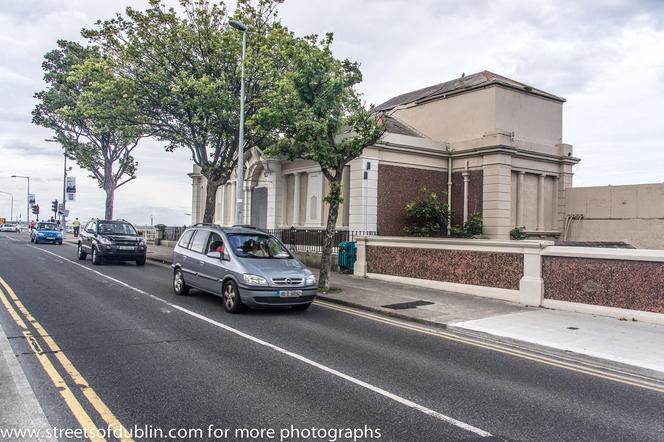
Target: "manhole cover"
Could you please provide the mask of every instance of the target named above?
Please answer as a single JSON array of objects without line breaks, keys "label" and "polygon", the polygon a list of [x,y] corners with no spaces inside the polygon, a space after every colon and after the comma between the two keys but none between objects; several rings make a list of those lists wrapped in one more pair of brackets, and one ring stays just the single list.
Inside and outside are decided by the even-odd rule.
[{"label": "manhole cover", "polygon": [[420,300],[415,301],[400,303],[385,305],[381,306],[384,308],[399,310],[406,309],[411,309],[420,306],[430,305],[435,304],[432,302]]}]

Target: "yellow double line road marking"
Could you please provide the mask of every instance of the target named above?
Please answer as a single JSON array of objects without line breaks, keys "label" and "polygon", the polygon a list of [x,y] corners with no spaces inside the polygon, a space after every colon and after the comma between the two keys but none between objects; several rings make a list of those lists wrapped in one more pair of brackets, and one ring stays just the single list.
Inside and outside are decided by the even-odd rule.
[{"label": "yellow double line road marking", "polygon": [[529,351],[520,350],[503,345],[486,342],[476,339],[469,338],[456,334],[415,325],[388,318],[375,314],[363,312],[352,308],[319,300],[315,300],[316,304],[322,307],[357,316],[409,330],[438,337],[442,339],[458,342],[514,356],[536,362],[621,383],[654,391],[664,394],[664,385],[646,380],[638,380],[631,376],[626,376],[603,369],[590,367],[579,363],[568,362]]},{"label": "yellow double line road marking", "polygon": [[[8,312],[20,329],[41,365],[55,386],[59,391],[65,402],[80,425],[87,433],[93,435],[97,433],[97,427],[89,415],[42,348],[36,337],[42,338],[66,373],[90,404],[94,408],[114,434],[128,435],[128,432],[92,388],[63,352],[55,341],[44,328],[29,312],[9,285],[0,276],[0,299]],[[32,325],[38,334],[33,335],[26,323],[26,321]],[[132,438],[124,437],[121,441],[132,442]],[[90,440],[97,441],[104,441],[104,438],[97,437]],[[8,295],[14,305],[10,301],[4,292]]]}]

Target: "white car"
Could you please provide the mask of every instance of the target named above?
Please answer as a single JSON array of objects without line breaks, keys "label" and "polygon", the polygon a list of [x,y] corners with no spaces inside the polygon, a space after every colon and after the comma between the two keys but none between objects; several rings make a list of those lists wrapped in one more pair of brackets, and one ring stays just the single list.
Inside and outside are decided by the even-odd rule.
[{"label": "white car", "polygon": [[0,226],[0,232],[19,232],[20,230],[19,226],[15,223],[8,222]]}]

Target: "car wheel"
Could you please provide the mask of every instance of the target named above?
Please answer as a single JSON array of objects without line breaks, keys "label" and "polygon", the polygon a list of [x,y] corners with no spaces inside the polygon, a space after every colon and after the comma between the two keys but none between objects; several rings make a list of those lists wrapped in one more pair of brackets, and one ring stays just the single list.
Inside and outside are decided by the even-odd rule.
[{"label": "car wheel", "polygon": [[141,258],[136,259],[136,264],[137,266],[141,266],[145,265],[146,261],[146,256],[139,257]]},{"label": "car wheel", "polygon": [[295,305],[291,307],[291,308],[296,311],[306,311],[311,305],[311,303],[307,303],[309,304]]},{"label": "car wheel", "polygon": [[78,247],[78,259],[81,260],[85,260],[87,256],[87,253],[84,251],[83,250],[82,246],[79,242]]},{"label": "car wheel", "polygon": [[100,257],[96,248],[97,247],[93,247],[92,250],[91,257],[93,265],[100,265],[102,261],[101,257]]},{"label": "car wheel", "polygon": [[173,286],[175,294],[179,296],[184,296],[188,294],[189,290],[189,286],[185,283],[183,274],[181,269],[177,268],[174,272],[173,279]]},{"label": "car wheel", "polygon": [[57,241],[59,242],[56,244],[61,245],[63,244],[62,241]]},{"label": "car wheel", "polygon": [[223,300],[224,308],[227,312],[232,313],[240,313],[243,309],[243,305],[240,298],[239,293],[237,286],[234,281],[230,280],[224,284],[223,289]]},{"label": "car wheel", "polygon": [[31,236],[30,241],[34,243],[35,241],[36,240],[32,237]]},{"label": "car wheel", "polygon": [[35,244],[39,244],[39,242],[37,238],[35,238],[34,241]]}]

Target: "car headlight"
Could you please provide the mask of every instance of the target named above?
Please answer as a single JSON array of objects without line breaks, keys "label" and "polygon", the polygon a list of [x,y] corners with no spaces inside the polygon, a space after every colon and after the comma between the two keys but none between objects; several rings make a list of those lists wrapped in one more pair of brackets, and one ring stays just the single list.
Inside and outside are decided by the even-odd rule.
[{"label": "car headlight", "polygon": [[140,246],[144,246],[146,245],[145,240],[141,238],[140,240],[139,238],[138,245]]},{"label": "car headlight", "polygon": [[108,239],[104,237],[99,237],[99,242],[102,244],[111,244],[112,242]]},{"label": "car headlight", "polygon": [[57,232],[56,235],[56,237],[62,237],[62,233],[61,232]]},{"label": "car headlight", "polygon": [[46,235],[42,232],[37,232],[37,234],[36,232],[37,236],[44,236]]},{"label": "car headlight", "polygon": [[317,283],[316,276],[312,274],[313,275],[309,275],[305,280],[305,285],[314,285]]},{"label": "car headlight", "polygon": [[267,280],[264,278],[256,275],[248,274],[243,274],[243,278],[245,283],[249,285],[267,285]]}]

